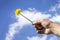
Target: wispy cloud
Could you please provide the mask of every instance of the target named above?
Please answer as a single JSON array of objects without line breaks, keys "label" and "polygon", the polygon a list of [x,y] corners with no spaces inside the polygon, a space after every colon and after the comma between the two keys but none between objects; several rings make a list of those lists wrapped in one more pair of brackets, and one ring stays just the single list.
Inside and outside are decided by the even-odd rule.
[{"label": "wispy cloud", "polygon": [[50,8],[48,11],[51,12],[55,12],[54,15],[50,20],[54,21],[52,22],[56,22],[60,23],[60,14],[59,16],[58,12],[60,8],[60,1],[59,3],[60,0],[58,0],[58,3]]},{"label": "wispy cloud", "polygon": [[47,11],[52,12],[50,11],[54,12],[57,12],[58,9],[60,9],[60,3],[57,4],[53,6],[51,6],[51,8]]},{"label": "wispy cloud", "polygon": [[46,35],[42,37],[35,36],[29,37],[26,38],[29,40],[46,40],[47,39],[47,35]]},{"label": "wispy cloud", "polygon": [[50,19],[51,21],[60,23],[60,15],[56,14],[54,15],[56,16],[54,16]]},{"label": "wispy cloud", "polygon": [[[47,35],[42,36],[44,37],[33,36],[31,37],[27,37],[28,40],[47,40]],[[55,36],[53,36],[48,39],[50,40],[57,40],[57,37]]]},{"label": "wispy cloud", "polygon": [[57,7],[56,9],[56,5],[54,6],[53,6],[48,10],[49,12],[52,11],[56,11]]},{"label": "wispy cloud", "polygon": [[57,40],[57,38],[58,37],[54,36],[49,39],[50,40]]}]

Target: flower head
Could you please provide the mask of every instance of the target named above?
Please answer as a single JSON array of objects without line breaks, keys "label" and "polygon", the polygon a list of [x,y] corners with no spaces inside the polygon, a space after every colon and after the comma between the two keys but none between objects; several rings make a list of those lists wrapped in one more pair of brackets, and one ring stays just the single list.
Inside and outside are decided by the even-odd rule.
[{"label": "flower head", "polygon": [[15,14],[17,16],[20,14],[21,10],[22,9],[16,9]]}]

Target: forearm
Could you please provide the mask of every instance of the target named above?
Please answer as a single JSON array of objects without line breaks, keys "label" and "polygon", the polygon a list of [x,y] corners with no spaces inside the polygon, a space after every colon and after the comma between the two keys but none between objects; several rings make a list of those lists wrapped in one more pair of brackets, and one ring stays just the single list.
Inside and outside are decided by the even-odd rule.
[{"label": "forearm", "polygon": [[58,36],[60,36],[60,24],[52,23],[51,23],[50,27],[51,25],[51,29],[52,33]]}]

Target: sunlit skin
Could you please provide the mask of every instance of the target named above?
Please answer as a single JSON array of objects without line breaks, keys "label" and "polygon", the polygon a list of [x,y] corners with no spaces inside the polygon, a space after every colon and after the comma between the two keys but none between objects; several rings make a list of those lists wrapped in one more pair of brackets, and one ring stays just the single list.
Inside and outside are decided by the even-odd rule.
[{"label": "sunlit skin", "polygon": [[47,19],[41,19],[43,20],[38,20],[34,22],[33,23],[34,26],[38,34],[54,34],[58,36],[60,36],[60,24],[55,23]]}]

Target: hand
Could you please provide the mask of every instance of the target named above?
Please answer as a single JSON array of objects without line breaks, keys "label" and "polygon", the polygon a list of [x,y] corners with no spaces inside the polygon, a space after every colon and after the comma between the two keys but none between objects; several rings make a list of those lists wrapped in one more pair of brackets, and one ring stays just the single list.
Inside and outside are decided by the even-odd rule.
[{"label": "hand", "polygon": [[33,24],[37,32],[37,33],[42,34],[51,34],[52,33],[50,27],[49,26],[51,22],[52,21],[50,21],[46,19],[41,19],[43,20],[38,20],[35,22],[33,22]]}]

